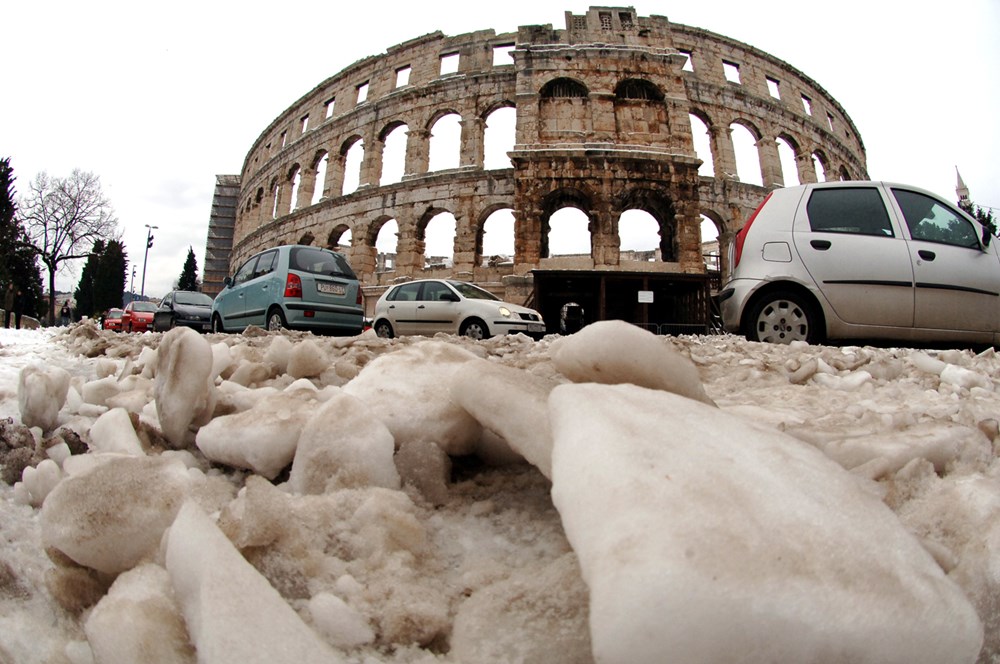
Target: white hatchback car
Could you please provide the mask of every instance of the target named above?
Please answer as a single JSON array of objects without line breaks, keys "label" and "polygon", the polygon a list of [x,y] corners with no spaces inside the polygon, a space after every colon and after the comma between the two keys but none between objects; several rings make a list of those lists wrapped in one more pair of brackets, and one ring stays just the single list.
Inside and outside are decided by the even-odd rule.
[{"label": "white hatchback car", "polygon": [[905,185],[867,181],[805,184],[772,191],[745,224],[730,248],[731,277],[719,294],[722,317],[727,331],[745,334],[749,340],[788,343],[796,339],[817,343],[827,338],[886,339],[909,341],[950,341],[993,344],[1000,341],[1000,257],[990,232],[957,207],[928,192]]},{"label": "white hatchback car", "polygon": [[453,280],[428,279],[411,281],[391,287],[376,302],[373,318],[373,328],[380,337],[390,338],[399,335],[432,335],[440,332],[461,335],[476,339],[483,339],[498,335],[523,333],[537,338],[545,334],[546,328],[541,315],[535,310],[503,301],[487,291],[470,283]]}]

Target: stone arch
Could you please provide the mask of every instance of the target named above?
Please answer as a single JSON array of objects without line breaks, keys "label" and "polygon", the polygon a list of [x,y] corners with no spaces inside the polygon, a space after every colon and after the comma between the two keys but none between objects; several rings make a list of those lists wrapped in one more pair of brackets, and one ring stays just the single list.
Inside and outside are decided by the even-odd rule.
[{"label": "stone arch", "polygon": [[408,126],[403,120],[395,120],[386,124],[378,135],[378,140],[382,147],[382,154],[377,182],[381,186],[402,181],[406,168],[406,156],[408,145]]},{"label": "stone arch", "polygon": [[841,165],[839,172],[840,180],[845,181],[851,180],[852,178],[849,171],[845,165]]},{"label": "stone arch", "polygon": [[428,171],[446,170],[459,167],[461,163],[461,136],[462,114],[449,108],[436,111],[431,117],[427,129],[429,133],[428,156]]},{"label": "stone arch", "polygon": [[512,164],[507,153],[513,150],[516,140],[516,106],[510,100],[503,100],[490,105],[482,116],[483,126],[483,149],[484,155],[483,168],[488,170],[504,168],[511,168]]},{"label": "stone arch", "polygon": [[696,158],[703,160],[698,171],[700,176],[715,177],[715,165],[717,161],[717,149],[711,116],[700,109],[694,108],[688,110],[692,133],[692,145]]},{"label": "stone arch", "polygon": [[[657,223],[659,232],[659,239],[660,259],[664,262],[676,262],[678,258],[678,244],[676,215],[673,204],[670,198],[655,190],[647,188],[634,188],[621,195],[614,203],[613,211],[618,218],[626,210],[640,210],[649,213]],[[617,234],[617,219],[614,227]]]},{"label": "stone arch", "polygon": [[313,233],[309,231],[307,231],[298,238],[297,244],[304,245],[312,245],[315,240],[315,237]]},{"label": "stone arch", "polygon": [[760,146],[762,133],[755,123],[742,118],[736,118],[729,123],[730,137],[733,145],[734,161],[736,168],[735,174],[740,181],[752,185],[763,186],[764,181],[763,164]]},{"label": "stone arch", "polygon": [[310,197],[310,204],[314,205],[320,202],[323,198],[328,196],[326,189],[326,183],[329,164],[329,153],[323,148],[317,150],[310,166],[310,170],[312,177],[312,189]]},{"label": "stone arch", "polygon": [[568,207],[580,210],[588,218],[588,231],[591,237],[590,243],[593,247],[594,217],[592,212],[596,198],[582,187],[562,187],[547,194],[541,201],[541,219],[540,256],[545,259],[550,257],[549,237],[551,230],[550,220],[553,215],[560,210]]},{"label": "stone arch", "polygon": [[506,202],[489,205],[483,209],[476,220],[475,229],[475,239],[474,264],[478,265],[484,262],[490,256],[485,255],[484,240],[487,235],[487,224],[490,223],[496,213],[507,211],[511,212],[509,220],[504,220],[504,225],[510,225],[510,234],[509,238],[510,246],[510,255],[513,256],[514,242],[514,210],[512,205]]},{"label": "stone arch", "polygon": [[667,108],[664,103],[664,94],[660,88],[650,81],[637,78],[628,78],[621,81],[615,88],[614,110],[617,135],[628,141],[630,136],[669,135],[669,120]]},{"label": "stone arch", "polygon": [[350,227],[345,224],[339,224],[332,229],[328,235],[326,245],[326,247],[332,250],[336,250],[340,246],[340,242],[345,233],[351,233],[353,245],[353,234]]},{"label": "stone arch", "polygon": [[830,169],[830,163],[828,157],[822,149],[817,148],[817,149],[813,151],[811,157],[816,177],[816,182],[823,182],[828,179],[827,174]]},{"label": "stone arch", "polygon": [[798,169],[798,163],[801,152],[801,149],[796,139],[788,133],[783,132],[778,134],[775,140],[781,172],[783,185],[787,187],[801,184]]},{"label": "stone arch", "polygon": [[616,100],[635,100],[642,101],[663,102],[665,98],[663,91],[654,83],[648,80],[639,78],[626,78],[619,82],[614,91]]},{"label": "stone arch", "polygon": [[340,165],[340,195],[346,195],[358,189],[362,183],[361,169],[364,162],[365,151],[364,138],[359,134],[353,134],[342,142],[339,152],[340,157],[338,161]]},{"label": "stone arch", "polygon": [[589,107],[589,92],[586,86],[580,81],[566,77],[551,79],[542,86],[539,94],[538,121],[539,140],[544,141],[564,141],[569,137],[576,141],[591,134],[592,120]]}]

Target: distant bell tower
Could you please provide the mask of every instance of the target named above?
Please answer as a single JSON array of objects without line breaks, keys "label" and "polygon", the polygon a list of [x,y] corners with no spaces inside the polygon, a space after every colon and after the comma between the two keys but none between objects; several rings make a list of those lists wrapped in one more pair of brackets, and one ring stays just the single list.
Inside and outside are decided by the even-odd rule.
[{"label": "distant bell tower", "polygon": [[969,190],[965,184],[956,165],[957,182],[956,191],[959,205],[964,208],[971,204]]}]

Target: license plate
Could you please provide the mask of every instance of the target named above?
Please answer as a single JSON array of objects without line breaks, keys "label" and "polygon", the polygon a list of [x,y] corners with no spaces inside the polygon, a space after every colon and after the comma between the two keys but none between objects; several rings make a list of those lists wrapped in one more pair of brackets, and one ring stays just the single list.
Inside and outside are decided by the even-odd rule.
[{"label": "license plate", "polygon": [[545,331],[545,326],[541,324],[528,324],[528,331],[534,333],[541,333]]},{"label": "license plate", "polygon": [[326,294],[341,295],[346,294],[346,286],[342,284],[323,282],[317,282],[317,288],[318,292]]}]

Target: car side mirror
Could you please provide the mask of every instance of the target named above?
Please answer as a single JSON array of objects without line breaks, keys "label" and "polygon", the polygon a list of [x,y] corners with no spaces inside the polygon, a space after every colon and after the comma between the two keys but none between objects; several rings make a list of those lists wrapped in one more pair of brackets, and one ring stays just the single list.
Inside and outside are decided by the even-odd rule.
[{"label": "car side mirror", "polygon": [[982,243],[985,248],[989,248],[992,236],[989,229],[985,225],[982,228]]},{"label": "car side mirror", "polygon": [[232,285],[233,281],[231,277],[227,276],[223,281],[224,287],[228,287]]},{"label": "car side mirror", "polygon": [[439,296],[440,300],[451,302],[459,302],[460,298],[453,293],[447,292],[449,293],[444,293]]}]

